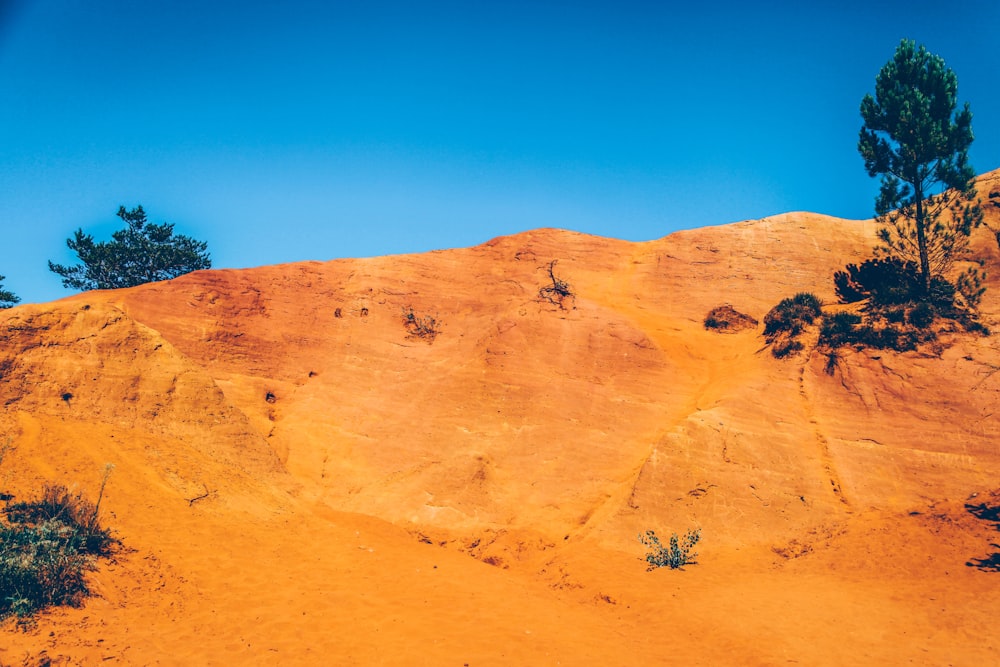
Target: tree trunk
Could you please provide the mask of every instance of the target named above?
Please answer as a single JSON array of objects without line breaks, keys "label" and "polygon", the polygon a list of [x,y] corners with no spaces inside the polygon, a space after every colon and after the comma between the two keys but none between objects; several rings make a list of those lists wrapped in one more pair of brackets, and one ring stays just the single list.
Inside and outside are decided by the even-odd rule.
[{"label": "tree trunk", "polygon": [[925,226],[922,189],[919,183],[913,183],[914,189],[914,196],[916,204],[915,221],[919,254],[922,289],[925,296],[930,293],[931,283],[930,269]]}]

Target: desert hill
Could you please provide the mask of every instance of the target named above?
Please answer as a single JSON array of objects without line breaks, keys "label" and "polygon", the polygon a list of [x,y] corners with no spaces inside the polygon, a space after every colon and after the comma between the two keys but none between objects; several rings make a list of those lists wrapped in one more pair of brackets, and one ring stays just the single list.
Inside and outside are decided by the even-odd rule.
[{"label": "desert hill", "polygon": [[[96,292],[0,312],[0,435],[11,447],[0,467],[0,490],[25,498],[48,479],[94,491],[106,462],[115,466],[101,507],[127,549],[92,575],[97,594],[81,608],[49,611],[26,633],[8,622],[0,632],[0,664],[268,664],[531,665],[724,664],[992,664],[1000,658],[992,620],[1000,604],[995,570],[969,565],[997,550],[997,524],[969,509],[1000,506],[1000,339],[956,332],[917,352],[847,351],[829,374],[826,356],[808,351],[781,361],[770,356],[759,327],[726,335],[704,329],[705,313],[724,303],[759,319],[782,298],[806,290],[834,303],[832,272],[869,256],[876,224],[792,213],[632,243],[549,229],[495,239],[481,246],[423,254],[200,272],[127,290]],[[664,536],[700,527],[699,562],[681,571],[646,571],[637,534],[650,528]],[[1000,207],[990,206],[973,244],[990,277],[981,308],[985,325],[1000,331],[1000,249],[992,230],[1000,229]],[[539,297],[554,275],[572,288],[563,302]],[[980,178],[983,197],[1000,188],[1000,171]]]}]

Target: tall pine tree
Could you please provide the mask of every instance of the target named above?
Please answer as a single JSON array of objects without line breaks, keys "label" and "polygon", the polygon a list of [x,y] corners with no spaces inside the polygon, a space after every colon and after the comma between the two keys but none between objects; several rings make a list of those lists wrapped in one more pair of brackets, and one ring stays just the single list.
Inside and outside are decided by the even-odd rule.
[{"label": "tall pine tree", "polygon": [[[865,95],[860,108],[863,121],[858,148],[870,177],[881,176],[880,194],[876,200],[881,254],[912,262],[918,267],[921,286],[925,296],[929,294],[933,278],[945,274],[967,250],[971,230],[982,222],[982,214],[973,182],[974,172],[968,161],[968,150],[973,140],[972,115],[968,103],[957,113],[957,77],[942,58],[904,38],[897,48],[894,57],[881,70],[876,78],[875,95]],[[968,305],[974,307],[981,292],[978,271],[969,268],[955,282]]]}]

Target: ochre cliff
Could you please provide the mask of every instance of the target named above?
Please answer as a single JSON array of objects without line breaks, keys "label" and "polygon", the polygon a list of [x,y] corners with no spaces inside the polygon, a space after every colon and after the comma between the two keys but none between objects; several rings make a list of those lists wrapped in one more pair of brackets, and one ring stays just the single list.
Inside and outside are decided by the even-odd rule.
[{"label": "ochre cliff", "polygon": [[[968,510],[1000,503],[1000,338],[950,331],[915,353],[845,349],[833,367],[813,348],[783,361],[771,357],[759,328],[721,335],[702,326],[707,311],[725,303],[760,320],[780,299],[807,290],[833,304],[833,271],[870,256],[876,223],[793,213],[632,243],[549,229],[500,238],[473,248],[410,255],[201,272],[127,290],[89,293],[0,313],[0,426],[9,450],[0,467],[0,490],[27,498],[47,479],[94,491],[105,463],[114,463],[102,513],[127,549],[93,574],[97,595],[80,608],[50,611],[28,633],[6,624],[0,635],[0,663],[237,664],[674,664],[902,664],[988,664],[1000,658],[990,621],[1000,601],[993,570],[966,565],[990,554],[997,526]],[[680,571],[646,571],[637,534],[651,528],[663,536],[701,528],[698,563]],[[990,205],[973,247],[989,275],[981,320],[1000,332],[1000,207]],[[574,293],[560,304],[539,297],[551,269]],[[409,316],[435,318],[436,335],[413,336]],[[1000,172],[980,178],[980,192],[1000,191]]]}]

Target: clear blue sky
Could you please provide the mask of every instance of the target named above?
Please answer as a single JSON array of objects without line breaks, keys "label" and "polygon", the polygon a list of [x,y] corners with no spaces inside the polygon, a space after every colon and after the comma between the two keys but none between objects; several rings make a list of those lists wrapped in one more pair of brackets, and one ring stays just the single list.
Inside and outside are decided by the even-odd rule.
[{"label": "clear blue sky", "polygon": [[478,244],[496,236],[548,225],[631,240],[649,240],[680,230],[805,209],[850,218],[871,218],[877,184],[868,178],[856,150],[860,101],[902,37],[913,38],[944,58],[958,75],[960,100],[970,102],[974,115],[973,165],[979,173],[1000,167],[1000,3],[995,0],[914,1],[860,0],[764,2],[500,1],[229,2],[161,0],[0,0],[0,275],[26,303],[69,295],[45,262],[73,263],[64,241],[78,226],[104,240],[118,227],[117,207],[143,204],[151,219],[208,242],[215,267],[246,267],[300,260],[380,255]]}]

